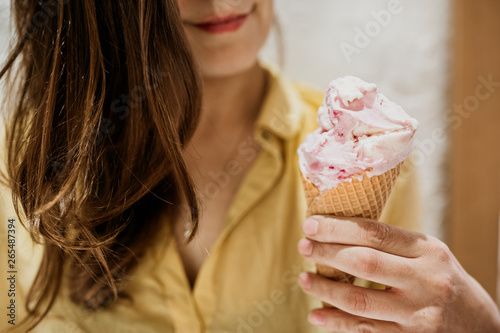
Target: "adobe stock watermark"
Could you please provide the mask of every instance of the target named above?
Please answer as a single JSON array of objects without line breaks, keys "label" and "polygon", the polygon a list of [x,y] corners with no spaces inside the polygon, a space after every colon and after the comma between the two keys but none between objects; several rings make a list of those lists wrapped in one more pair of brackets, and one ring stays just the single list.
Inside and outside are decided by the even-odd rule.
[{"label": "adobe stock watermark", "polygon": [[425,160],[435,152],[439,144],[444,144],[447,139],[447,129],[452,130],[456,130],[463,124],[463,120],[468,118],[481,107],[481,103],[489,99],[500,87],[500,81],[495,81],[492,74],[485,76],[481,75],[477,77],[478,83],[474,89],[474,93],[469,95],[460,103],[455,103],[443,116],[446,125],[445,128],[437,127],[432,131],[430,137],[416,142],[416,148],[408,162],[413,166],[420,166],[424,164]]},{"label": "adobe stock watermark", "polygon": [[[251,163],[257,158],[258,154],[262,148],[255,139],[253,135],[251,135],[237,145],[237,156],[244,157],[244,161],[240,161],[235,157],[226,162],[221,170],[217,171],[209,171],[207,175],[208,181],[198,189],[198,194],[201,200],[216,198],[230,183],[233,177],[240,175],[244,171],[243,164]],[[286,126],[291,122],[298,122],[301,114],[288,114],[286,109],[282,108],[274,108],[269,123],[270,126],[277,130],[282,131],[286,130]],[[272,134],[267,130],[261,130],[260,135],[264,141],[271,139]],[[181,213],[187,213],[191,210],[187,204],[180,204]]]},{"label": "adobe stock watermark", "polygon": [[214,4],[214,6],[216,10],[216,12],[220,13],[231,12],[239,5],[242,3],[242,0],[216,0]]},{"label": "adobe stock watermark", "polygon": [[452,108],[443,116],[446,121],[451,124],[450,128],[454,130],[458,129],[462,125],[463,119],[469,118],[472,113],[479,109],[481,102],[488,100],[498,87],[500,89],[500,81],[497,82],[493,80],[493,75],[491,74],[486,77],[482,76],[478,76],[477,79],[479,82],[476,87],[474,93],[466,97],[461,104],[454,104]]},{"label": "adobe stock watermark", "polygon": [[259,300],[255,300],[253,303],[254,309],[245,317],[239,315],[236,319],[238,324],[235,333],[254,333],[265,323],[266,319],[271,317],[279,306],[286,303],[288,294],[300,288],[297,281],[300,274],[305,271],[310,271],[310,262],[303,260],[301,265],[297,264],[292,265],[289,269],[284,272],[281,279],[282,286],[271,291],[267,299]]},{"label": "adobe stock watermark", "polygon": [[371,11],[372,20],[368,21],[363,27],[354,26],[354,36],[352,42],[342,41],[339,46],[344,57],[348,63],[351,63],[354,55],[359,54],[370,45],[372,41],[382,33],[383,29],[387,28],[391,23],[394,16],[402,13],[404,8],[401,0],[389,0],[387,4],[387,8],[376,11],[375,9]]},{"label": "adobe stock watermark", "polygon": [[[170,73],[148,68],[150,74],[153,81],[152,84],[145,82],[144,84],[135,86],[130,92],[129,94],[122,93],[120,97],[115,99],[111,104],[111,113],[118,115],[119,120],[123,121],[128,117],[130,110],[135,108],[147,98],[147,91],[154,91],[158,86],[161,81],[169,77]],[[95,145],[98,146],[102,143],[104,136],[112,134],[116,129],[115,125],[111,119],[103,117],[99,126],[95,140]]]},{"label": "adobe stock watermark", "polygon": [[[85,317],[75,312],[75,315],[79,317],[81,322],[88,327],[93,327],[98,313],[106,309],[106,307],[113,299],[113,295],[107,292],[104,292],[100,289],[95,297],[98,299],[102,297],[103,292],[105,296],[103,302],[103,306],[93,311],[82,308],[75,311],[82,311],[85,313]],[[134,275],[127,274],[126,270],[122,266],[118,272],[112,274],[113,278],[117,279],[119,283],[117,287],[119,293],[123,291],[135,277]],[[76,333],[81,333],[86,332],[80,326],[80,325],[70,319],[73,316],[69,316],[69,318],[66,318],[64,324],[65,332]],[[120,332],[134,332],[134,330],[123,327]]]},{"label": "adobe stock watermark", "polygon": [[50,18],[52,18],[57,15],[60,5],[65,5],[71,0],[49,0],[44,2],[40,1],[38,3],[42,8],[34,13],[31,23],[27,31],[27,35],[32,36],[36,35],[39,31],[39,29],[46,25]]},{"label": "adobe stock watermark", "polygon": [[[92,132],[87,133],[88,139],[95,147],[99,147],[107,135],[112,135],[116,130],[118,122],[123,122],[128,118],[131,109],[134,110],[135,108],[146,100],[148,91],[153,91],[158,88],[159,84],[164,80],[170,76],[169,72],[162,71],[148,67],[147,69],[151,75],[152,83],[144,82],[141,84],[136,86],[131,90],[123,93],[111,102],[111,114],[116,118],[113,122],[112,118],[102,117],[98,127]],[[63,180],[63,173],[66,169],[65,165],[58,161],[51,161],[50,166],[52,172],[56,175],[59,180]]]},{"label": "adobe stock watermark", "polygon": [[[245,165],[253,163],[257,157],[261,149],[260,145],[254,140],[253,135],[250,135],[236,146],[236,153],[231,159],[224,163],[221,169],[217,171],[211,170],[205,176],[206,182],[196,189],[198,199],[202,202],[209,202],[217,197],[223,190],[227,188],[234,179],[238,175],[245,171]],[[178,207],[181,218],[185,220],[186,230],[184,235],[188,238],[190,230],[188,228],[189,217],[191,214],[191,207],[185,203],[180,203]]]}]

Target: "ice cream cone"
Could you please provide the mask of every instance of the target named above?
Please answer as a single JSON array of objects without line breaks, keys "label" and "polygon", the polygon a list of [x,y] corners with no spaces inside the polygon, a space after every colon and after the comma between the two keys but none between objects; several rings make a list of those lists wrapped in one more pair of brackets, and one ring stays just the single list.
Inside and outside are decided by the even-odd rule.
[{"label": "ice cream cone", "polygon": [[[379,93],[376,85],[353,76],[347,76],[331,81],[325,93],[323,104],[319,107],[317,116],[318,128],[306,136],[297,150],[308,209],[308,215],[328,215],[350,217],[360,217],[376,220],[380,217],[384,206],[400,173],[402,164],[410,155],[415,145],[415,133],[418,127],[418,121],[407,114],[402,107],[387,99],[383,94]],[[355,277],[333,268],[317,265],[318,274],[336,281],[347,283],[355,283]]]},{"label": "ice cream cone", "polygon": [[[328,215],[354,217],[361,217],[376,220],[378,219],[400,172],[403,162],[394,168],[381,175],[369,178],[365,171],[361,181],[356,177],[352,177],[352,181],[346,181],[341,183],[336,187],[321,193],[316,186],[304,177],[302,177],[307,205],[308,206],[307,215]],[[320,265],[316,265],[318,274],[333,280],[353,284],[355,277],[351,275],[327,266]]]},{"label": "ice cream cone", "polygon": [[352,177],[352,181],[346,181],[341,183],[335,188],[320,193],[316,186],[303,177],[303,182],[308,209],[306,214],[311,215],[316,214],[355,217],[362,217],[377,220],[380,216],[383,208],[399,174],[403,163],[401,163],[394,168],[379,176],[374,176],[370,178],[364,173],[361,181],[356,177]]}]

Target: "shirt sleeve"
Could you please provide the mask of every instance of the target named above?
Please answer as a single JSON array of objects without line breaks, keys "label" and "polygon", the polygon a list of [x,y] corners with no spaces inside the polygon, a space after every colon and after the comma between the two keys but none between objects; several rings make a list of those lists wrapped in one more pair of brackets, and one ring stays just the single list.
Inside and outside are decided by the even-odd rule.
[{"label": "shirt sleeve", "polygon": [[421,205],[420,192],[418,184],[418,176],[414,166],[411,164],[411,157],[408,160],[404,162],[400,175],[397,180],[394,188],[382,213],[380,221],[395,226],[410,230],[417,231],[421,231]]}]

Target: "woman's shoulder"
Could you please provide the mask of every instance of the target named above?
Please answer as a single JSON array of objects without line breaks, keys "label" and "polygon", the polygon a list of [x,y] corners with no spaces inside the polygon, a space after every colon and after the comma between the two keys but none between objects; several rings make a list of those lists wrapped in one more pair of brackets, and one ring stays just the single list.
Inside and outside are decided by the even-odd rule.
[{"label": "woman's shoulder", "polygon": [[256,125],[269,129],[283,139],[295,141],[304,137],[305,134],[313,131],[317,126],[316,119],[318,109],[322,103],[323,99],[323,93],[307,84],[291,80],[284,75],[281,71],[272,66],[263,66],[268,74],[268,80],[266,96],[263,102],[260,115]]},{"label": "woman's shoulder", "polygon": [[271,99],[275,102],[281,102],[289,105],[289,107],[293,109],[299,107],[315,119],[318,108],[322,105],[324,93],[325,92],[314,87],[310,84],[297,80],[292,80],[288,78],[279,70],[274,66],[267,64],[261,64],[268,73],[270,78],[271,83],[268,87],[269,95],[274,97],[278,96],[284,99],[276,98]]},{"label": "woman's shoulder", "polygon": [[297,99],[300,104],[301,113],[301,121],[299,133],[299,140],[303,140],[306,135],[316,129],[318,125],[317,122],[317,118],[318,108],[322,105],[324,93],[318,89],[311,86],[311,85],[301,82],[295,81],[291,81],[291,87],[293,88],[296,95]]},{"label": "woman's shoulder", "polygon": [[295,81],[291,84],[297,92],[301,100],[312,112],[314,116],[316,116],[318,108],[322,105],[324,94],[320,89],[315,88],[308,84],[301,82]]}]

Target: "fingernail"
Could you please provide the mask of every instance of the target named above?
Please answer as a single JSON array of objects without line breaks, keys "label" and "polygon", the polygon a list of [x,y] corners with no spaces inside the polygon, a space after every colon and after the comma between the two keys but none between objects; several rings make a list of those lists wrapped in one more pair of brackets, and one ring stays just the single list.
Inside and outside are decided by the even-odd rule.
[{"label": "fingernail", "polygon": [[314,312],[309,315],[309,319],[310,323],[316,326],[324,326],[325,324],[325,320],[324,315],[320,313]]},{"label": "fingernail", "polygon": [[311,280],[308,274],[306,273],[301,273],[299,276],[299,282],[303,289],[305,290],[309,290],[311,287]]},{"label": "fingernail", "polygon": [[318,230],[318,221],[314,219],[308,219],[304,221],[302,228],[304,233],[309,236],[316,235]]},{"label": "fingernail", "polygon": [[308,256],[312,254],[312,243],[310,240],[303,238],[305,239],[301,239],[298,244],[298,249],[301,254]]}]

